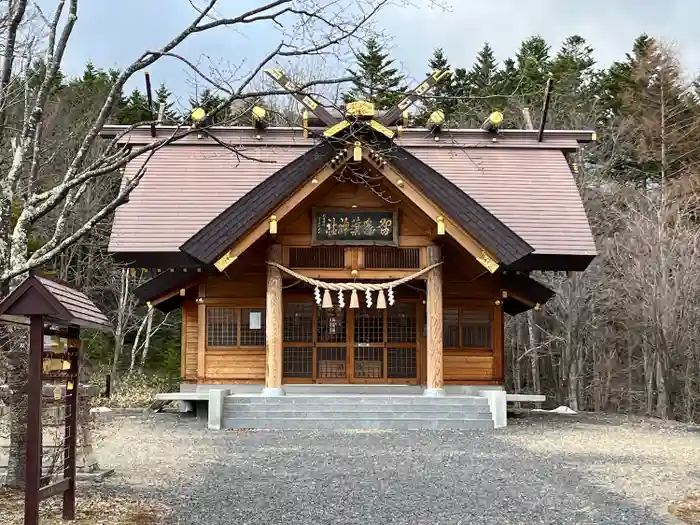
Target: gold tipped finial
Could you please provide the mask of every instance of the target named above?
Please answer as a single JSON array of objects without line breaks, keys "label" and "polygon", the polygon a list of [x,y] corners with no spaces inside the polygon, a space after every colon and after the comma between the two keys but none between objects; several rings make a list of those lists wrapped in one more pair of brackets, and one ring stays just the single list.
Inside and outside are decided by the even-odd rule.
[{"label": "gold tipped finial", "polygon": [[192,121],[197,122],[201,121],[206,115],[206,111],[202,108],[198,107],[193,109],[191,113],[191,117]]}]

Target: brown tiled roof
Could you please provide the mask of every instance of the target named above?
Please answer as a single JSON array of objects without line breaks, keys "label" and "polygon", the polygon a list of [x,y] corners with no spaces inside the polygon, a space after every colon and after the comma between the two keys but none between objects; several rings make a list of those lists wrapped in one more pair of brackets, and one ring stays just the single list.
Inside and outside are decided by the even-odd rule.
[{"label": "brown tiled roof", "polygon": [[[146,173],[136,189],[129,195],[129,202],[119,208],[115,215],[109,247],[110,252],[174,252],[203,226],[269,176],[302,155],[314,145],[311,141],[281,143],[270,145],[269,141],[246,144],[242,150],[249,158],[271,160],[275,163],[263,163],[237,156],[229,150],[206,140],[180,144],[158,150],[148,163]],[[124,172],[127,177],[136,173],[140,166],[133,161]]]},{"label": "brown tiled roof", "polygon": [[181,246],[182,251],[206,264],[212,264],[243,235],[277,207],[312,175],[328,163],[335,154],[335,150],[330,143],[324,142],[309,150],[288,164],[282,167],[271,176],[257,185],[204,226]]},{"label": "brown tiled roof", "polygon": [[397,146],[386,158],[392,164],[429,199],[436,204],[452,219],[497,257],[500,262],[509,265],[533,252],[533,248],[524,240],[465,192],[456,187],[450,180],[401,146]]},{"label": "brown tiled roof", "polygon": [[70,287],[40,276],[30,275],[15,288],[0,304],[0,316],[15,316],[44,315],[47,322],[55,322],[63,324],[97,329],[105,331],[111,331],[111,326],[108,319],[101,311],[84,293]]},{"label": "brown tiled roof", "polygon": [[[509,131],[497,136],[478,130],[457,130],[443,133],[438,142],[425,130],[409,129],[396,142],[411,154],[447,179],[473,199],[534,249],[534,253],[524,258],[554,258],[562,255],[579,257],[583,268],[596,253],[592,235],[574,179],[562,151],[573,151],[592,134],[585,132],[547,131],[541,144],[536,141],[537,132]],[[262,163],[241,158],[207,138],[188,137],[175,145],[159,150],[151,160],[143,180],[130,196],[130,201],[116,211],[109,251],[120,253],[177,252],[183,243],[249,191],[287,164],[300,157],[317,143],[311,139],[303,139],[299,130],[271,128],[260,135],[250,128],[216,130],[221,140],[240,145],[247,156],[276,160],[276,164]],[[147,130],[138,130],[127,137],[131,144],[151,141]],[[127,174],[134,173],[139,166],[129,165]]]},{"label": "brown tiled roof", "polygon": [[535,254],[596,255],[596,250],[589,224],[578,189],[565,157],[559,149],[489,148],[473,148],[450,144],[442,146],[410,148],[411,153],[433,168],[478,202],[529,243],[535,250]]}]

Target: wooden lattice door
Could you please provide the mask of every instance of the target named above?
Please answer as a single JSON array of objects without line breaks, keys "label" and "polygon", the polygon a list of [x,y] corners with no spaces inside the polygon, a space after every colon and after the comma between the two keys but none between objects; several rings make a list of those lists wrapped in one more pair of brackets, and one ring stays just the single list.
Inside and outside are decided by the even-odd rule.
[{"label": "wooden lattice door", "polygon": [[386,309],[362,306],[358,309],[341,308],[323,309],[315,305],[313,301],[286,301],[284,308],[284,331],[283,374],[285,382],[348,383],[418,383],[417,302],[398,302]]}]

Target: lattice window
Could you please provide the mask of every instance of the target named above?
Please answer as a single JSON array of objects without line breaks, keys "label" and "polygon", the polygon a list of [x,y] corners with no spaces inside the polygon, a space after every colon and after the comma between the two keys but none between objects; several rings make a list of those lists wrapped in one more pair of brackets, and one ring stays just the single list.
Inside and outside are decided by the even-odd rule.
[{"label": "lattice window", "polygon": [[317,341],[324,343],[344,343],[346,340],[346,319],[345,310],[337,307],[329,309],[325,309],[318,307],[317,312],[318,321],[317,328]]},{"label": "lattice window", "polygon": [[363,305],[359,309],[355,310],[355,331],[354,329],[355,342],[359,344],[384,343],[384,310],[379,310],[374,307],[368,308]]},{"label": "lattice window", "polygon": [[356,347],[354,350],[354,374],[356,378],[375,379],[381,379],[383,376],[383,369],[384,351],[383,347]]},{"label": "lattice window", "polygon": [[236,312],[234,308],[222,307],[208,307],[206,312],[207,324],[207,346],[237,346],[237,341]]},{"label": "lattice window", "polygon": [[284,314],[283,341],[287,343],[306,342],[312,342],[313,338],[313,302],[289,302],[284,305]]},{"label": "lattice window", "polygon": [[258,308],[253,309],[249,308],[241,308],[240,333],[240,346],[265,346],[265,313],[264,309]]},{"label": "lattice window", "polygon": [[346,357],[347,355],[345,347],[317,347],[317,378],[334,379],[347,378],[346,365]]},{"label": "lattice window", "polygon": [[461,346],[475,348],[491,348],[492,344],[492,313],[491,309],[473,310],[461,309],[461,325],[462,337]]},{"label": "lattice window", "polygon": [[417,377],[417,371],[416,348],[387,348],[387,374],[388,378],[408,378],[413,379]]},{"label": "lattice window", "polygon": [[452,309],[443,309],[443,346],[446,348],[457,348],[460,346],[459,341],[459,309],[456,308]]},{"label": "lattice window", "polygon": [[405,269],[413,269],[420,268],[420,248],[403,248],[380,246],[364,247],[364,268],[369,269],[400,268]]},{"label": "lattice window", "polygon": [[293,268],[345,268],[345,251],[343,246],[314,246],[316,247],[295,248],[293,247],[289,249],[289,265]]},{"label": "lattice window", "polygon": [[415,303],[396,302],[394,306],[389,307],[387,311],[387,343],[416,343],[416,338],[417,325],[416,316],[416,307]]},{"label": "lattice window", "polygon": [[307,347],[284,347],[283,352],[283,376],[291,378],[311,378],[313,366],[313,346]]}]

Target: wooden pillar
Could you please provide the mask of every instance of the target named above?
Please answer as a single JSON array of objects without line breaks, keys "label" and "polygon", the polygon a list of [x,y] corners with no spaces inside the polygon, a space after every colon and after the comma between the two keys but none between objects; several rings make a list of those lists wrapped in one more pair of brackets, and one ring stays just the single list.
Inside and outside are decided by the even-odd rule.
[{"label": "wooden pillar", "polygon": [[[444,395],[443,364],[443,302],[442,279],[442,266],[438,266],[427,273],[427,335],[426,342],[427,364],[427,381],[425,395],[438,396]],[[427,264],[431,265],[442,260],[440,246],[429,246]]]},{"label": "wooden pillar", "polygon": [[[282,332],[283,328],[282,293],[282,278],[281,271],[275,267],[267,265],[266,317],[266,364],[265,387],[263,394],[272,396],[285,394],[282,388]],[[270,245],[268,252],[268,261],[282,264],[282,250],[280,245]]]},{"label": "wooden pillar", "polygon": [[30,316],[29,357],[29,372],[27,384],[28,395],[27,393],[28,402],[26,436],[25,465],[25,510],[24,521],[25,525],[35,525],[39,523],[39,496],[41,472],[42,434],[41,416],[42,412],[42,371],[44,340],[43,319],[41,315]]},{"label": "wooden pillar", "polygon": [[72,389],[66,384],[65,406],[66,414],[64,434],[64,478],[69,480],[68,488],[63,492],[63,520],[75,520],[76,459],[77,445],[79,386],[80,382],[79,359],[81,344],[79,330],[71,330],[74,338],[68,340],[68,359],[70,363],[70,370],[73,376]]},{"label": "wooden pillar", "polygon": [[197,321],[198,330],[197,345],[197,375],[198,383],[203,383],[206,379],[206,357],[207,335],[207,324],[206,313],[207,309],[206,305],[203,301],[206,294],[206,289],[205,284],[199,284],[197,303],[198,310]]}]

